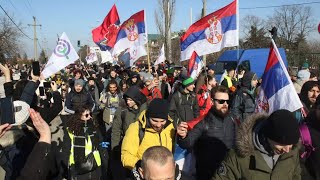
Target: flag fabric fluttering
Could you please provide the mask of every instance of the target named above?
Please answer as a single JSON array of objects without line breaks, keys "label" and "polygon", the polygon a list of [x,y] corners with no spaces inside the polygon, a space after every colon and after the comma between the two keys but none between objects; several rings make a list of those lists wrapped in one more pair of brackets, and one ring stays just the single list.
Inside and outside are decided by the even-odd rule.
[{"label": "flag fabric fluttering", "polygon": [[155,62],[154,65],[157,65],[161,63],[165,62],[166,58],[165,59],[164,45],[165,44],[163,44],[160,50],[159,55],[159,56]]},{"label": "flag fabric fluttering", "polygon": [[262,82],[257,101],[256,112],[264,112],[270,114],[275,111],[279,109],[286,109],[292,112],[297,110],[303,107],[303,106],[296,92],[287,70],[276,45],[272,38],[268,60],[264,73],[262,77]]},{"label": "flag fabric fluttering", "polygon": [[123,51],[134,46],[142,46],[147,43],[147,38],[144,19],[144,12],[143,10],[133,15],[121,25],[117,36],[115,45],[114,46],[112,51],[112,55],[115,56],[122,52]]},{"label": "flag fabric fluttering", "polygon": [[204,17],[195,23],[191,25],[184,35],[180,38],[181,48],[181,61],[184,61],[190,58],[193,52],[196,51],[198,54],[200,56],[219,51],[225,47],[229,47],[238,46],[239,42],[239,33],[237,13],[237,0],[234,0],[233,2],[226,6]]},{"label": "flag fabric fluttering", "polygon": [[140,57],[147,55],[147,53],[144,46],[140,46],[137,44],[135,44],[128,49],[125,52],[120,58],[124,63],[125,64],[125,68],[131,67]]},{"label": "flag fabric fluttering", "polygon": [[77,53],[71,43],[65,32],[64,31],[59,39],[58,43],[53,52],[44,69],[42,72],[43,78],[47,78],[54,74],[65,67],[79,59],[79,57]]},{"label": "flag fabric fluttering", "polygon": [[191,78],[196,79],[198,75],[199,75],[201,71],[204,66],[202,59],[198,56],[198,54],[194,51],[192,54],[192,55],[189,61],[188,68],[188,74]]},{"label": "flag fabric fluttering", "polygon": [[120,19],[118,14],[117,9],[115,5],[113,5],[111,9],[105,18],[102,24],[98,27],[93,30],[92,29],[92,34],[93,40],[100,48],[103,51],[108,51],[112,49],[116,41],[117,36],[119,29],[120,23]]},{"label": "flag fabric fluttering", "polygon": [[96,61],[98,61],[98,58],[95,50],[94,47],[89,47],[89,51],[85,59],[86,59],[87,63],[90,64]]}]

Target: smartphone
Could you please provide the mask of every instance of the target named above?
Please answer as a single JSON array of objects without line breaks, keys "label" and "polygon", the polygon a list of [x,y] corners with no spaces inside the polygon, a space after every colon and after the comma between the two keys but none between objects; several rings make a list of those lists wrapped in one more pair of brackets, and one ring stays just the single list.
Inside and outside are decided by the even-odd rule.
[{"label": "smartphone", "polygon": [[38,76],[40,76],[40,66],[38,61],[35,61],[33,62],[32,63],[33,75]]},{"label": "smartphone", "polygon": [[44,88],[51,88],[51,86],[50,82],[43,82]]},{"label": "smartphone", "polygon": [[45,96],[45,94],[44,87],[39,87],[40,96]]},{"label": "smartphone", "polygon": [[8,130],[20,130],[27,129],[27,126],[24,124],[16,125],[18,124],[12,124],[10,129]]}]

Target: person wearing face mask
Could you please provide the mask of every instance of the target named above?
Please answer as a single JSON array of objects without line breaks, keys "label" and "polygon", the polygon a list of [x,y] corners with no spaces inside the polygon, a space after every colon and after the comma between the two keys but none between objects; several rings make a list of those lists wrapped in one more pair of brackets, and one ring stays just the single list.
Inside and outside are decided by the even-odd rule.
[{"label": "person wearing face mask", "polygon": [[298,122],[290,111],[281,109],[273,112],[270,116],[263,114],[257,114],[253,115],[243,123],[240,126],[237,132],[236,139],[236,144],[234,150],[229,151],[228,155],[221,164],[219,168],[212,179],[215,180],[240,179],[255,180],[268,180],[272,179],[287,180],[301,180],[301,171],[299,159],[299,149],[298,144],[300,135]]},{"label": "person wearing face mask", "polygon": [[[83,106],[85,107],[78,108],[75,113],[72,117],[66,124],[66,131],[64,137],[62,151],[65,158],[61,161],[57,162],[63,163],[58,166],[63,175],[67,175],[63,177],[69,180],[78,179],[99,179],[105,174],[106,174],[105,170],[107,169],[107,158],[108,154],[105,148],[103,148],[101,144],[103,140],[96,121],[92,117],[92,113],[90,107]],[[68,169],[62,169],[65,167]]]},{"label": "person wearing face mask", "polygon": [[[124,137],[122,146],[121,151],[121,160],[124,167],[131,170],[133,169],[138,161],[141,160],[143,154],[149,147],[156,146],[163,146],[167,148],[172,152],[173,148],[174,138],[174,131],[173,121],[168,115],[169,110],[167,101],[162,99],[156,98],[151,101],[146,111],[141,112],[139,116],[135,122],[130,125]],[[140,134],[143,133],[143,135]]]},{"label": "person wearing face mask", "polygon": [[114,179],[118,179],[120,180],[125,179],[128,174],[131,173],[124,169],[121,163],[121,147],[123,138],[130,124],[136,121],[140,113],[147,109],[147,99],[137,86],[131,86],[126,92],[123,96],[124,102],[121,102],[115,113],[112,125],[111,136],[111,154],[112,152],[111,161],[111,172]]},{"label": "person wearing face mask", "polygon": [[185,122],[181,122],[177,128],[178,140],[178,144],[181,148],[185,149],[189,149],[194,148],[195,155],[196,159],[196,171],[197,179],[206,180],[210,179],[213,175],[226,155],[229,149],[233,148],[234,143],[235,127],[235,123],[233,117],[229,113],[229,98],[228,89],[223,86],[218,86],[212,90],[211,95],[213,105],[208,113],[205,118],[195,125],[193,129],[190,130],[188,124]]},{"label": "person wearing face mask", "polygon": [[236,92],[231,106],[231,110],[241,122],[245,121],[246,118],[250,115],[254,113],[255,109],[255,90],[258,83],[257,75],[250,71],[246,72],[242,78],[242,79],[239,90],[238,88]]}]

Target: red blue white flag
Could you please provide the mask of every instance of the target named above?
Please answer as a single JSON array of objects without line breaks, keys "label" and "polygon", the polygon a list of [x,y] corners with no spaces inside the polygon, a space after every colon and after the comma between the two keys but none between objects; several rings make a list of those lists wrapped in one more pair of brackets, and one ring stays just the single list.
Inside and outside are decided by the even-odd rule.
[{"label": "red blue white flag", "polygon": [[117,36],[116,43],[112,51],[113,56],[115,56],[119,54],[123,51],[134,46],[142,46],[147,43],[147,39],[144,16],[144,12],[143,10],[133,15],[121,25],[120,29]]},{"label": "red blue white flag", "polygon": [[196,79],[198,75],[199,75],[201,71],[204,66],[202,59],[198,56],[198,54],[194,51],[189,61],[188,68],[188,74],[191,78]]},{"label": "red blue white flag", "polygon": [[296,92],[287,70],[276,45],[272,39],[268,60],[264,73],[262,77],[262,82],[257,101],[257,105],[256,110],[259,112],[265,112],[269,114],[277,110],[282,109],[286,109],[292,112],[297,110],[303,107],[303,106]]},{"label": "red blue white flag", "polygon": [[119,30],[120,20],[117,10],[116,6],[114,4],[113,6],[105,18],[102,24],[98,27],[93,30],[92,29],[92,34],[93,40],[100,48],[103,51],[110,51],[113,47],[115,44],[117,36]]},{"label": "red blue white flag", "polygon": [[239,33],[237,11],[237,0],[234,0],[233,2],[226,6],[204,17],[189,27],[185,34],[180,38],[181,46],[181,61],[189,59],[194,51],[196,51],[200,57],[201,56],[219,51],[225,47],[229,47],[238,46],[239,42]]}]

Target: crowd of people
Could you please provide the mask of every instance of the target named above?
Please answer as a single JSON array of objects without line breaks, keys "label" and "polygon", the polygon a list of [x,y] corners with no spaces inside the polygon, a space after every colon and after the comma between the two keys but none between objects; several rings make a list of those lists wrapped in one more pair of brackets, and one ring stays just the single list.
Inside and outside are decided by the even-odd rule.
[{"label": "crowd of people", "polygon": [[[203,180],[218,179],[320,179],[320,84],[315,74],[305,62],[299,71],[291,70],[289,74],[303,105],[303,109],[293,112],[283,109],[275,111],[270,115],[255,113],[257,97],[262,78],[242,67],[228,66],[220,84],[216,78],[213,64],[206,67],[195,79],[191,78],[184,67],[166,62],[150,68],[146,65],[138,65],[125,69],[124,66],[107,64],[95,65],[72,64],[47,79],[34,75],[31,66],[24,65],[0,64],[1,75],[0,94],[1,98],[0,153],[0,165],[5,172],[5,179],[68,179],[72,180],[91,179],[133,180],[178,179],[186,180],[193,179]],[[187,150],[193,156],[193,161],[184,162],[194,164],[195,172],[187,171],[175,163],[174,155],[177,147]],[[306,147],[300,132],[302,126],[307,128],[311,142],[310,147]],[[61,134],[59,138],[55,138],[57,131]]]}]

